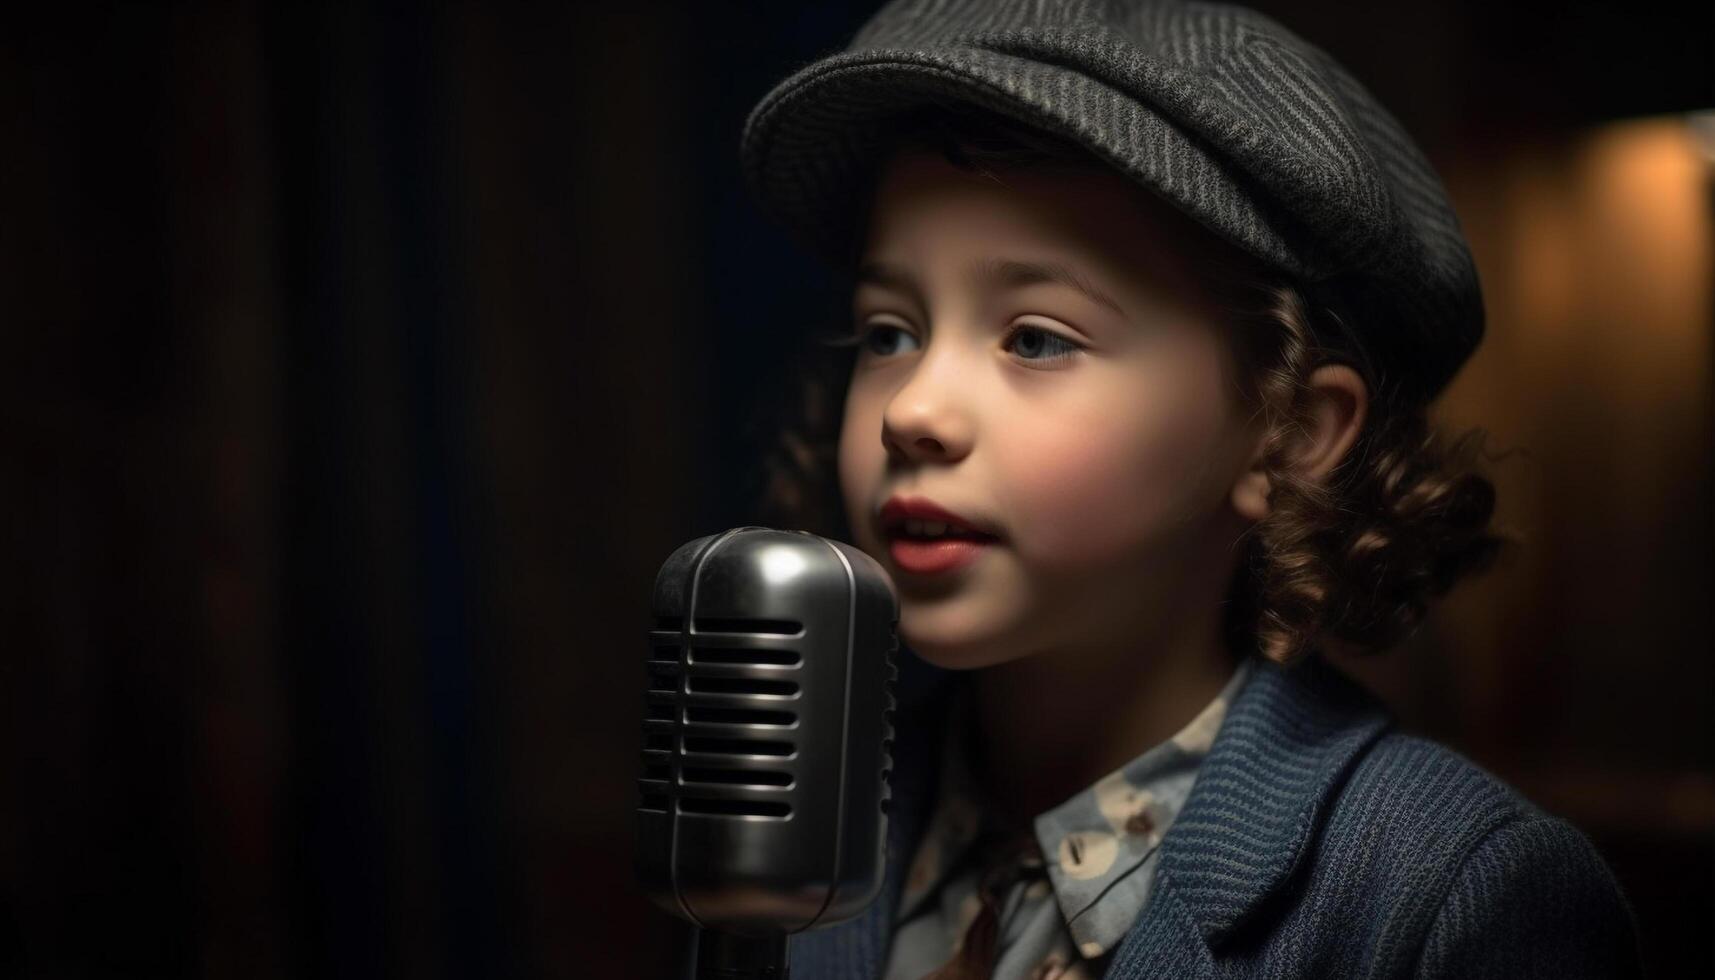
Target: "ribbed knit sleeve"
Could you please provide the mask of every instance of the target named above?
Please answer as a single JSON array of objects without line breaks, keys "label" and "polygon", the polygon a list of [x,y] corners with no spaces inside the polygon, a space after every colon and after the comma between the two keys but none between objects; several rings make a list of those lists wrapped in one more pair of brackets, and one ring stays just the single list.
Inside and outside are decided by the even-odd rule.
[{"label": "ribbed knit sleeve", "polygon": [[1588,840],[1565,820],[1540,814],[1514,820],[1492,831],[1466,858],[1430,930],[1415,974],[1419,978],[1553,978],[1559,980],[1638,977],[1641,971],[1635,921],[1610,872]]}]

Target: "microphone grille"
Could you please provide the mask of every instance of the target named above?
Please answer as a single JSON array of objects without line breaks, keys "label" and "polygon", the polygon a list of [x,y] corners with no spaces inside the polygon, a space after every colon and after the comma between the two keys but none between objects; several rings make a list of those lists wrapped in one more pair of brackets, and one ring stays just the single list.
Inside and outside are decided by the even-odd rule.
[{"label": "microphone grille", "polygon": [[[659,617],[650,635],[650,655],[647,665],[649,698],[644,723],[642,809],[681,813],[785,819],[792,813],[793,772],[783,763],[797,756],[798,701],[802,692],[803,653],[781,641],[803,637],[803,624],[787,620],[698,618],[688,632],[678,617]],[[733,794],[732,787],[750,787],[770,791],[767,796]]]}]

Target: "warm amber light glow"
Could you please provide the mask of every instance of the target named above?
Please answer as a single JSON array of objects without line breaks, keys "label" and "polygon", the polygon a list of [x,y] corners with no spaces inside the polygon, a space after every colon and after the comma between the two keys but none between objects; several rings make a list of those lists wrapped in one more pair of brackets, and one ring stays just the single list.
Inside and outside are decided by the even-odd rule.
[{"label": "warm amber light glow", "polygon": [[1689,113],[1685,117],[1686,125],[1706,160],[1715,165],[1715,109]]},{"label": "warm amber light glow", "polygon": [[1573,135],[1465,148],[1445,177],[1481,273],[1489,322],[1484,342],[1432,412],[1441,429],[1453,434],[1484,427],[1491,452],[1524,451],[1487,467],[1497,487],[1497,521],[1523,538],[1523,547],[1475,587],[1456,589],[1416,643],[1425,651],[1416,668],[1440,676],[1431,683],[1420,673],[1375,678],[1407,704],[1437,683],[1457,688],[1465,738],[1494,752],[1516,752],[1517,777],[1528,781],[1533,745],[1583,746],[1593,753],[1614,745],[1657,744],[1675,737],[1671,712],[1626,715],[1614,706],[1659,701],[1659,678],[1683,673],[1684,637],[1703,637],[1711,585],[1707,538],[1714,412],[1715,235],[1711,199],[1715,118],[1675,116],[1625,121]]}]

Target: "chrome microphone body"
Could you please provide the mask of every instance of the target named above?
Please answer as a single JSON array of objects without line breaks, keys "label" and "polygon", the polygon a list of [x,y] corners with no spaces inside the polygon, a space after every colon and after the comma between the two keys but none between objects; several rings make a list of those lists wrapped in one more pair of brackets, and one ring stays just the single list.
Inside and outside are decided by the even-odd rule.
[{"label": "chrome microphone body", "polygon": [[853,918],[878,895],[884,878],[893,728],[898,595],[880,564],[850,545],[803,532],[744,526],[689,542],[671,554],[656,578],[649,643],[636,864],[640,885],[654,902],[699,927],[699,959],[706,976],[785,976],[785,936]]}]

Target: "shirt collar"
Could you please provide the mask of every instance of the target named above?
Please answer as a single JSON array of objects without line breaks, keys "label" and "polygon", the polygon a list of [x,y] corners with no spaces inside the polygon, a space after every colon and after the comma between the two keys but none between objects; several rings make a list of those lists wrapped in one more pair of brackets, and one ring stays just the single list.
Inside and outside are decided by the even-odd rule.
[{"label": "shirt collar", "polygon": [[[1155,852],[1178,813],[1231,704],[1251,674],[1252,659],[1244,657],[1220,692],[1181,730],[1034,819],[1032,828],[1060,909],[1076,946],[1086,956],[1095,957],[1116,946],[1148,900],[1152,875],[1135,873]],[[917,915],[924,900],[941,884],[987,824],[960,734],[968,730],[969,694],[963,686],[953,697],[940,759],[940,789],[935,810],[908,872],[897,919]]]},{"label": "shirt collar", "polygon": [[[1189,798],[1158,852],[1154,898],[1113,955],[1115,963],[1162,962],[1185,955],[1188,944],[1208,950],[1225,942],[1291,879],[1352,766],[1368,747],[1394,726],[1385,704],[1313,653],[1289,668],[1252,656],[1252,675],[1230,707]],[[936,750],[946,729],[947,707],[958,673],[913,663],[906,656],[901,667],[901,702],[884,886],[875,901],[851,921],[792,935],[790,945],[795,971],[807,976],[865,980],[881,973],[909,861],[922,837],[935,798]]]}]

